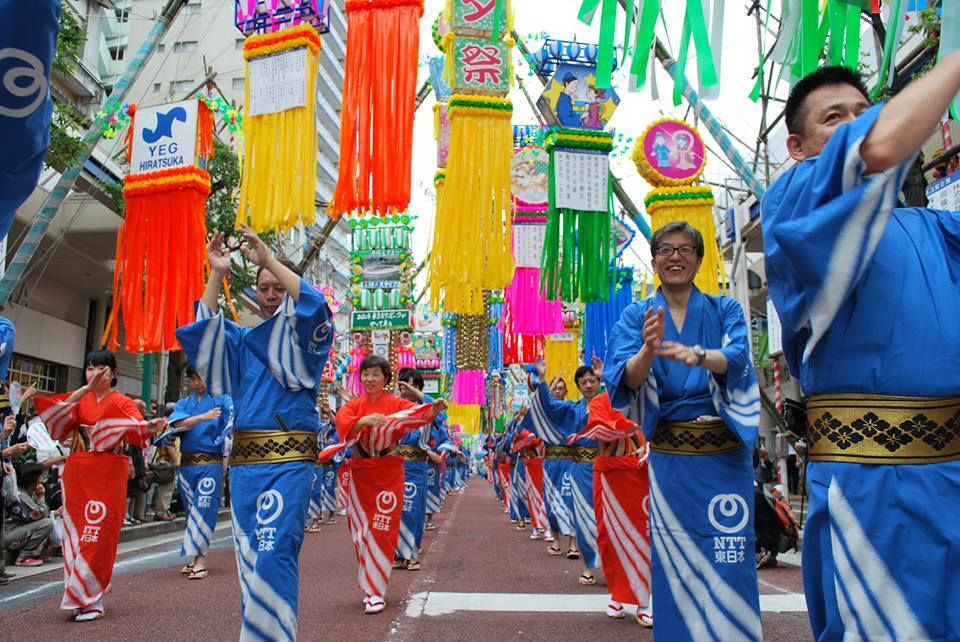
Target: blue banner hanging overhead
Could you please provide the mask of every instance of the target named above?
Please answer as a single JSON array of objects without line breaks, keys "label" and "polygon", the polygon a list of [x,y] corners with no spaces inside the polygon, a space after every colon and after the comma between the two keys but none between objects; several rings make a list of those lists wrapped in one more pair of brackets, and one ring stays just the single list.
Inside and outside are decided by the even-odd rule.
[{"label": "blue banner hanging overhead", "polygon": [[0,0],[0,14],[5,17],[0,23],[0,127],[0,140],[4,141],[4,153],[0,159],[0,238],[6,235],[18,207],[24,203],[37,184],[50,138],[50,123],[52,112],[49,82],[59,22],[60,0],[32,0],[29,10],[15,0]]}]

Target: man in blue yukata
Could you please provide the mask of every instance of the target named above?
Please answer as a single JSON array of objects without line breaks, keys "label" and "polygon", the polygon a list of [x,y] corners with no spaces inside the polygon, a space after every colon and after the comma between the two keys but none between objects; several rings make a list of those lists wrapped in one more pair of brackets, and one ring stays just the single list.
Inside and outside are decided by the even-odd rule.
[{"label": "man in blue yukata", "polygon": [[809,461],[807,476],[810,504],[804,536],[804,583],[810,621],[815,639],[960,640],[960,522],[949,511],[960,505],[960,309],[960,216],[955,212],[897,206],[898,193],[922,143],[934,133],[960,86],[960,52],[953,52],[885,103],[871,106],[861,79],[846,69],[830,66],[805,77],[794,87],[786,105],[787,151],[798,162],[773,184],[761,203],[769,292],[782,321],[784,356],[807,397]]},{"label": "man in blue yukata", "polygon": [[221,499],[223,470],[223,440],[231,424],[232,400],[228,395],[215,397],[208,394],[203,380],[192,366],[188,365],[184,371],[186,380],[194,394],[177,402],[168,421],[180,441],[181,456],[177,476],[180,497],[186,514],[186,525],[180,556],[192,558],[180,571],[191,579],[204,579],[208,575],[205,559],[215,529]]},{"label": "man in blue yukata", "polygon": [[[336,502],[335,497],[336,475],[338,463],[335,456],[328,461],[323,462],[315,461],[315,469],[308,509],[308,523],[305,530],[309,533],[321,532],[320,526],[325,520],[329,523],[335,523]],[[325,403],[320,406],[320,422],[318,428],[318,451],[338,442],[332,409]]]},{"label": "man in blue yukata", "polygon": [[321,373],[333,338],[332,315],[323,295],[286,264],[275,258],[265,244],[249,227],[239,227],[246,244],[240,249],[257,267],[256,296],[263,322],[251,329],[226,320],[218,304],[221,281],[230,269],[229,250],[224,246],[222,232],[215,235],[207,246],[211,270],[202,301],[197,305],[197,322],[178,329],[177,337],[212,395],[230,394],[234,401],[234,436],[230,457],[231,508],[241,591],[242,623],[239,640],[296,640],[299,579],[299,559],[315,467],[319,418],[316,400]]},{"label": "man in blue yukata", "polygon": [[[593,462],[597,455],[599,442],[592,439],[580,438],[568,444],[567,438],[586,428],[589,403],[600,391],[600,380],[595,372],[602,370],[602,362],[594,356],[594,366],[582,365],[574,373],[574,382],[583,397],[577,402],[559,400],[553,395],[545,380],[546,364],[538,363],[536,368],[540,383],[532,390],[530,407],[522,421],[522,426],[540,438],[545,444],[543,497],[555,516],[561,534],[575,534],[579,549],[575,548],[571,536],[567,557],[574,560],[583,556],[584,571],[578,580],[579,584],[592,585],[596,583],[594,570],[600,566],[597,545],[597,526],[593,497]],[[555,542],[548,550],[552,552],[558,548]]]},{"label": "man in blue yukata", "polygon": [[[706,249],[701,233],[685,222],[670,222],[651,236],[652,265],[662,284],[654,295],[627,307],[610,335],[604,372],[612,404],[641,425],[649,445],[651,574],[656,613],[653,626],[655,640],[761,640],[758,585],[754,557],[752,448],[757,436],[761,400],[751,360],[747,326],[740,303],[728,297],[703,294],[693,283]],[[642,625],[650,618],[639,617]]]}]

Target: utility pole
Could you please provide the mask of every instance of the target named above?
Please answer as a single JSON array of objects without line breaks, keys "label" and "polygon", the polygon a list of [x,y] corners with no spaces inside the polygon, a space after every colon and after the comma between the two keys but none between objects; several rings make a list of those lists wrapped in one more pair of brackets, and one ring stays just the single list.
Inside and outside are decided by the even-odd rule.
[{"label": "utility pole", "polygon": [[86,148],[73,165],[65,170],[47,198],[37,215],[27,235],[18,248],[0,283],[0,305],[5,305],[36,251],[46,232],[69,192],[75,184],[83,166],[90,157],[102,135],[102,130],[108,118],[124,100],[130,88],[142,70],[145,64],[187,0],[168,0],[163,9],[156,18],[146,38],[130,61],[124,73],[117,81],[102,110],[104,115],[96,118],[82,140]]}]

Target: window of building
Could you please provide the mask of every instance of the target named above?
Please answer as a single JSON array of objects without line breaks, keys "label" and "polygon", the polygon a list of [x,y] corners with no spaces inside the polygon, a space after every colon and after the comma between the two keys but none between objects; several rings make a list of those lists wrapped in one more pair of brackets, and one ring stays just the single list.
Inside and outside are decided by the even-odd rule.
[{"label": "window of building", "polygon": [[243,50],[244,46],[245,40],[244,38],[237,38],[235,41],[235,50],[239,51]]},{"label": "window of building", "polygon": [[53,393],[62,392],[66,384],[66,367],[42,360],[16,354],[12,357],[8,372],[9,381],[17,381],[25,389],[31,385],[35,386],[42,393]]},{"label": "window of building", "polygon": [[171,81],[171,92],[187,92],[191,90],[196,86],[196,82],[192,80],[180,80],[176,81]]},{"label": "window of building", "polygon": [[189,2],[184,8],[184,14],[189,15],[193,15],[201,13],[201,2]]},{"label": "window of building", "polygon": [[174,53],[192,53],[197,50],[198,42],[196,41],[179,41],[174,43],[174,47],[173,49]]},{"label": "window of building", "polygon": [[235,91],[244,91],[245,87],[244,77],[232,78],[232,89]]},{"label": "window of building", "polygon": [[116,47],[110,47],[109,51],[111,59],[115,61],[123,61],[126,49],[126,46],[118,46]]},{"label": "window of building", "polygon": [[156,53],[164,53],[165,51],[165,44],[162,44],[162,43],[157,45]]},{"label": "window of building", "polygon": [[159,93],[161,90],[161,83],[153,83],[153,93]]},{"label": "window of building", "polygon": [[129,8],[115,8],[115,13],[118,23],[126,23],[128,20],[129,12]]}]

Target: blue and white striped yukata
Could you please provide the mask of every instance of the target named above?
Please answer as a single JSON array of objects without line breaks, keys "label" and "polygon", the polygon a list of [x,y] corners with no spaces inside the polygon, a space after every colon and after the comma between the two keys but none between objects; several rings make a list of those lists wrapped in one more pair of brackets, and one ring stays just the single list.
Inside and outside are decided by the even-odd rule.
[{"label": "blue and white striped yukata", "polygon": [[[576,535],[586,568],[595,568],[599,566],[599,555],[596,547],[597,527],[593,503],[593,462],[581,462],[568,459],[550,459],[550,448],[557,446],[567,447],[567,437],[581,431],[586,425],[588,414],[586,401],[560,401],[553,399],[546,383],[541,382],[532,396],[530,409],[522,420],[521,427],[527,429],[541,439],[547,447],[547,455],[544,460],[544,495],[545,505],[552,530],[563,535]],[[597,449],[600,443],[595,440],[582,438],[574,441],[572,446]]]},{"label": "blue and white striped yukata", "polygon": [[799,162],[772,185],[761,206],[769,292],[782,322],[784,357],[808,398],[808,488],[810,500],[804,535],[803,574],[809,616],[815,639],[960,640],[960,522],[950,511],[960,505],[960,299],[960,215],[954,211],[896,207],[897,196],[914,157],[884,171],[867,175],[859,149],[884,107],[878,104],[835,130],[819,156]]},{"label": "blue and white striped yukata", "polygon": [[[238,325],[198,303],[196,322],[177,330],[177,337],[211,394],[232,394],[235,409],[234,440],[230,473],[233,522],[241,590],[242,616],[241,640],[296,640],[299,579],[298,557],[302,543],[314,468],[315,451],[305,452],[309,441],[314,448],[320,419],[316,403],[317,389],[333,336],[332,317],[323,295],[301,278],[298,302],[287,293],[274,315],[251,330]],[[276,453],[267,459],[243,454],[240,446],[261,431],[271,431],[282,440],[287,427],[302,447],[274,464]]]},{"label": "blue and white striped yukata", "polygon": [[222,484],[223,434],[231,423],[232,413],[232,399],[227,395],[216,397],[205,395],[201,398],[195,394],[178,401],[169,419],[170,424],[176,429],[176,424],[184,419],[202,414],[216,408],[221,408],[220,418],[201,422],[183,431],[174,433],[180,439],[181,464],[177,472],[178,489],[186,515],[185,533],[180,555],[188,558],[206,554],[215,529],[221,498]]},{"label": "blue and white striped yukata", "polygon": [[[759,390],[751,361],[747,327],[740,303],[728,297],[705,295],[693,285],[682,329],[677,329],[670,314],[665,315],[664,340],[723,352],[729,367],[724,375],[713,374],[706,369],[655,357],[646,383],[636,391],[622,385],[626,364],[642,348],[644,316],[648,309],[668,308],[662,292],[627,307],[610,335],[604,374],[612,404],[641,425],[651,449],[649,461],[652,563],[651,584],[655,604],[654,637],[669,640],[738,640],[759,642],[762,638],[755,556],[752,449],[757,437],[760,408]],[[709,422],[696,422],[703,417],[719,418]]]}]

